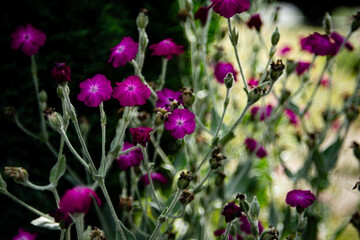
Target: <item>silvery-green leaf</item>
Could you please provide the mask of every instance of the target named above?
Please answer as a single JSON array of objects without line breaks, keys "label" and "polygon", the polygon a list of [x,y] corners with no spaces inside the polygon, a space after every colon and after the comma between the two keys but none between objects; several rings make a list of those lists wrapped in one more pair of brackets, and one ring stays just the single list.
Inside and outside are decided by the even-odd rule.
[{"label": "silvery-green leaf", "polygon": [[6,191],[7,184],[6,183],[3,179],[0,173],[0,193],[2,191]]},{"label": "silvery-green leaf", "polygon": [[39,227],[45,228],[51,230],[60,230],[60,228],[59,223],[55,222],[56,221],[51,220],[48,218],[42,216],[38,218],[37,218],[32,221],[31,222],[32,225]]},{"label": "silvery-green leaf", "polygon": [[65,155],[62,155],[58,161],[53,167],[51,170],[49,179],[51,183],[55,184],[56,185],[58,181],[64,174],[66,170],[66,160]]}]

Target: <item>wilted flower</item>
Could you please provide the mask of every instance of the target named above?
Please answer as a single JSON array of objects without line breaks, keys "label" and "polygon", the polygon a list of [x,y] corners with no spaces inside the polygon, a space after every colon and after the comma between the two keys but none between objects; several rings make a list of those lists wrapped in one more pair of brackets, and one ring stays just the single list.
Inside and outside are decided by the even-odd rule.
[{"label": "wilted flower", "polygon": [[307,70],[309,69],[310,65],[310,63],[309,62],[305,62],[299,61],[297,64],[296,69],[295,69],[297,74],[300,76],[301,75]]},{"label": "wilted flower", "polygon": [[153,44],[148,48],[150,49],[154,50],[153,51],[152,55],[161,56],[163,56],[170,60],[174,55],[179,55],[183,53],[184,51],[182,46],[175,43],[173,41],[171,38],[170,38],[163,40],[157,44]]},{"label": "wilted flower", "polygon": [[195,19],[199,19],[202,24],[204,25],[206,23],[208,15],[209,8],[207,7],[203,6],[201,7],[196,11],[195,15]]},{"label": "wilted flower", "polygon": [[158,97],[158,99],[156,103],[156,107],[164,108],[169,111],[170,111],[170,107],[169,107],[172,101],[176,100],[178,102],[182,104],[182,92],[178,91],[176,91],[176,92],[167,88],[165,88],[161,91],[156,92]]},{"label": "wilted flower", "polygon": [[145,104],[147,99],[150,97],[151,93],[150,89],[144,84],[143,84],[138,76],[134,75],[135,76],[130,76],[126,78],[123,82],[117,83],[115,84],[117,85],[114,89],[114,91],[112,95],[113,98],[117,99],[122,106],[130,106],[141,105]]},{"label": "wilted flower", "polygon": [[103,75],[102,74],[98,74],[93,77],[94,78],[88,79],[86,80],[81,83],[80,84],[80,92],[77,97],[78,101],[83,101],[86,106],[91,107],[95,107],[99,106],[102,102],[111,98],[111,93],[112,95],[113,90],[111,86],[111,82]]},{"label": "wilted flower", "polygon": [[165,121],[164,124],[164,128],[167,130],[171,131],[171,135],[175,138],[183,138],[186,134],[190,134],[193,133],[196,127],[195,116],[193,113],[186,109],[175,109],[168,117]]},{"label": "wilted flower", "polygon": [[70,67],[64,63],[56,63],[52,70],[51,75],[54,80],[58,83],[70,82],[71,80],[71,74]]},{"label": "wilted flower", "polygon": [[39,49],[39,47],[43,46],[46,40],[46,34],[35,28],[30,24],[28,24],[24,27],[20,25],[11,36],[13,40],[11,44],[11,48],[16,50],[21,48],[21,49],[26,55],[31,56],[37,53]]},{"label": "wilted flower", "polygon": [[247,23],[247,26],[250,28],[254,28],[258,31],[260,31],[262,25],[262,21],[260,17],[260,14],[255,14],[251,16]]},{"label": "wilted flower", "polygon": [[[168,182],[168,180],[160,173],[155,172],[151,173],[151,179],[154,181],[155,180],[163,184],[167,184]],[[149,185],[150,184],[148,176],[148,174],[146,174],[142,176],[139,181],[145,185]]]},{"label": "wilted flower", "polygon": [[242,215],[241,208],[234,203],[236,202],[231,202],[226,205],[221,213],[224,217],[225,215],[225,220],[227,223],[232,221],[236,218],[240,218]]},{"label": "wilted flower", "polygon": [[234,15],[238,13],[241,13],[248,10],[250,6],[250,1],[248,0],[211,0],[212,2],[210,8],[212,7],[214,12],[215,12],[226,18],[230,18]]},{"label": "wilted flower", "polygon": [[132,60],[136,57],[138,50],[138,43],[134,42],[134,40],[130,37],[124,37],[119,44],[112,48],[111,49],[111,53],[110,58],[108,61],[109,63],[112,62],[113,67],[118,68],[118,67],[126,65],[126,63]]},{"label": "wilted flower", "polygon": [[[240,229],[245,233],[249,235],[250,233],[251,235],[251,226],[246,216],[244,215],[243,214],[239,220],[241,222],[240,225]],[[263,227],[260,221],[258,221],[258,226],[260,235],[263,231]]]},{"label": "wilted flower", "polygon": [[[141,151],[141,149],[137,148],[127,153],[120,155],[118,159],[115,159],[118,165],[121,170],[126,170],[130,167],[136,166],[140,165],[140,164],[143,159],[143,155]],[[122,151],[124,151],[130,148],[134,147],[134,145],[130,143],[126,142],[124,142]]]},{"label": "wilted flower", "polygon": [[307,191],[296,189],[297,190],[293,190],[287,193],[286,199],[286,203],[291,206],[294,207],[300,207],[305,209],[306,208],[313,204],[313,203],[316,199],[315,195],[308,190]]},{"label": "wilted flower", "polygon": [[14,239],[11,240],[35,240],[37,238],[37,234],[36,233],[32,233],[24,231],[22,228],[19,228],[18,231],[18,235],[12,238]]},{"label": "wilted flower", "polygon": [[215,71],[214,73],[216,78],[219,83],[224,83],[224,79],[227,75],[228,73],[232,73],[235,81],[237,80],[236,77],[236,76],[238,72],[236,71],[235,70],[232,64],[228,62],[218,62],[215,67]]},{"label": "wilted flower", "polygon": [[99,198],[95,192],[89,188],[81,186],[77,186],[73,188],[66,191],[62,198],[60,199],[59,206],[62,212],[71,214],[78,213],[82,213],[86,214],[88,211],[91,205],[92,201],[92,197],[94,197],[99,205],[101,205],[101,202]]},{"label": "wilted flower", "polygon": [[146,147],[147,143],[150,139],[150,132],[154,129],[147,127],[139,127],[137,128],[131,128],[129,129],[131,133],[133,139],[133,143],[136,144],[138,143],[143,146]]}]

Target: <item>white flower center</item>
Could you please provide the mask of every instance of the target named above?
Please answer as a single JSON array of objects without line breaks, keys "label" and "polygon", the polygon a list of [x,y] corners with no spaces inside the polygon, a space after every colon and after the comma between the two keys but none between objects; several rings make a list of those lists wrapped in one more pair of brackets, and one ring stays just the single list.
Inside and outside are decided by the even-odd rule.
[{"label": "white flower center", "polygon": [[122,45],[118,47],[117,50],[118,53],[121,53],[125,50],[125,46]]},{"label": "white flower center", "polygon": [[90,92],[92,93],[96,93],[98,90],[98,85],[94,84],[96,85],[91,85],[90,88]]},{"label": "white flower center", "polygon": [[127,90],[131,92],[135,91],[136,87],[135,85],[128,85],[127,88]]},{"label": "white flower center", "polygon": [[176,125],[180,127],[183,126],[183,125],[185,121],[184,119],[178,119]]}]

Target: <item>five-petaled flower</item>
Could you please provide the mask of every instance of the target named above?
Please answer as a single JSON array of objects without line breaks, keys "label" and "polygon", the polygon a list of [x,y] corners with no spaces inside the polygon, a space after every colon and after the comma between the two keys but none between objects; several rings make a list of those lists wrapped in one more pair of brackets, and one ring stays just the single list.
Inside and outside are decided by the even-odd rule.
[{"label": "five-petaled flower", "polygon": [[286,199],[286,203],[291,206],[294,207],[300,207],[305,209],[306,208],[313,204],[313,203],[316,199],[315,195],[308,190],[304,191],[305,190],[296,189],[287,193]]},{"label": "five-petaled flower", "polygon": [[111,98],[111,95],[113,90],[111,86],[111,82],[103,75],[102,74],[98,74],[93,77],[94,78],[88,79],[86,80],[81,83],[80,84],[80,92],[77,97],[78,101],[83,101],[86,106],[91,107],[95,107],[99,106],[102,102]]},{"label": "five-petaled flower", "polygon": [[150,45],[149,49],[151,49],[153,50],[152,55],[160,56],[164,56],[165,57],[169,60],[175,55],[179,55],[183,53],[184,53],[183,46],[177,44],[170,38],[166,39],[161,41],[161,42],[154,44]]},{"label": "five-petaled flower", "polygon": [[138,50],[138,43],[134,42],[134,40],[130,37],[124,37],[119,44],[112,48],[111,49],[111,53],[110,58],[108,61],[109,63],[112,62],[113,67],[118,68],[118,67],[126,65],[126,63],[132,60],[136,57]]},{"label": "five-petaled flower", "polygon": [[11,44],[11,48],[14,49],[21,49],[26,55],[31,56],[37,53],[39,49],[39,47],[43,46],[46,40],[46,34],[41,31],[35,28],[30,24],[28,24],[24,27],[20,25],[11,36],[13,40]]},{"label": "five-petaled flower", "polygon": [[[115,159],[118,165],[121,170],[126,170],[130,167],[136,166],[140,165],[140,164],[143,159],[143,155],[140,149],[138,148],[126,153],[121,155],[116,159]],[[124,142],[122,151],[124,151],[130,148],[134,147],[134,145],[130,143],[126,142]]]},{"label": "five-petaled flower", "polygon": [[158,99],[156,103],[156,107],[164,108],[169,111],[170,111],[170,107],[169,107],[172,101],[176,100],[177,102],[182,104],[182,92],[180,91],[173,91],[167,88],[165,88],[161,91],[156,92]]},{"label": "five-petaled flower", "polygon": [[183,138],[186,134],[190,134],[193,133],[196,127],[195,119],[195,115],[193,113],[186,109],[175,109],[164,122],[164,128],[167,130],[171,131],[171,135],[175,138]]}]

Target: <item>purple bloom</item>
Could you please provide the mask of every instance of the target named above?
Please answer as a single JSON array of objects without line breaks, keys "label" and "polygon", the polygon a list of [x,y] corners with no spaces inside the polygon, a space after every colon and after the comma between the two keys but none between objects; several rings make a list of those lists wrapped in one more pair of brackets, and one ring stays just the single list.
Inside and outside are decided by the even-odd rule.
[{"label": "purple bloom", "polygon": [[[143,159],[143,155],[140,149],[138,148],[139,149],[135,149],[125,154],[121,155],[120,155],[118,159],[115,159],[120,169],[124,171],[125,170],[126,170],[130,167],[136,166],[140,165],[140,164]],[[124,142],[122,151],[123,151],[135,146],[133,144],[126,142]]]},{"label": "purple bloom", "polygon": [[58,83],[70,82],[71,80],[71,72],[69,66],[64,63],[56,63],[52,70],[51,75],[54,80]]},{"label": "purple bloom", "polygon": [[148,48],[150,49],[154,50],[153,51],[152,55],[161,56],[163,56],[170,60],[174,55],[179,55],[183,53],[184,51],[182,46],[175,43],[173,41],[171,38],[170,38],[163,40],[157,44],[153,44]]},{"label": "purple bloom", "polygon": [[264,121],[266,119],[271,116],[272,110],[273,109],[272,105],[269,104],[269,105],[263,107],[257,106],[252,107],[252,109],[250,111],[251,114],[253,119],[259,119],[260,121]]},{"label": "purple bloom", "polygon": [[71,218],[68,213],[64,212],[60,209],[56,209],[55,211],[49,213],[50,216],[54,218],[55,222],[57,222],[59,223],[61,228],[65,229],[69,227],[69,225],[73,222]]},{"label": "purple bloom", "polygon": [[186,134],[190,134],[193,133],[196,127],[195,119],[195,115],[193,113],[186,109],[175,109],[169,116],[165,121],[164,124],[165,129],[171,131],[171,135],[175,138],[183,138]]},{"label": "purple bloom", "polygon": [[315,195],[310,192],[310,190],[305,191],[297,189],[295,190],[293,190],[287,193],[286,199],[286,203],[289,205],[293,207],[297,207],[306,208],[310,206],[316,199]]},{"label": "purple bloom", "polygon": [[94,197],[99,205],[101,205],[101,202],[99,198],[95,192],[89,188],[81,186],[77,186],[73,188],[68,190],[67,190],[61,199],[59,203],[59,206],[62,212],[71,214],[76,213],[82,213],[86,214],[88,211],[91,205],[92,201],[92,197]]},{"label": "purple bloom", "polygon": [[207,20],[209,8],[207,7],[203,6],[201,7],[196,11],[195,15],[195,19],[199,19],[202,24],[205,25],[205,24]]},{"label": "purple bloom", "polygon": [[[240,228],[242,231],[248,235],[251,234],[251,226],[246,216],[244,215],[243,214],[239,220],[240,222]],[[263,231],[263,227],[259,220],[258,223],[258,225],[260,235]]]},{"label": "purple bloom", "polygon": [[221,213],[224,217],[225,215],[225,220],[227,223],[232,221],[236,218],[240,218],[242,215],[241,208],[234,203],[236,202],[231,202],[226,205]]},{"label": "purple bloom", "polygon": [[252,89],[257,86],[258,86],[259,81],[257,79],[253,78],[252,78],[248,80],[248,84],[250,89]]},{"label": "purple bloom", "polygon": [[[344,37],[335,31],[333,31],[330,36],[330,38],[334,40],[335,44],[340,48],[340,47],[344,41],[345,39]],[[345,48],[346,48],[350,51],[351,51],[355,48],[348,42],[345,43]]]},{"label": "purple bloom", "polygon": [[30,24],[28,24],[24,27],[20,25],[11,36],[13,40],[11,44],[11,48],[16,50],[21,48],[21,49],[26,55],[31,56],[37,53],[39,49],[39,47],[43,46],[46,40],[46,34],[35,28]]},{"label": "purple bloom", "polygon": [[171,101],[175,100],[180,103],[182,104],[182,94],[180,91],[176,91],[176,92],[166,88],[165,87],[162,91],[158,91],[157,93],[158,99],[156,103],[156,107],[159,107],[164,108],[169,111],[170,111],[169,104],[170,106]]},{"label": "purple bloom", "polygon": [[227,74],[231,72],[233,74],[235,82],[237,80],[236,77],[237,73],[234,68],[232,64],[228,62],[218,62],[215,67],[215,71],[214,73],[216,78],[219,83],[224,83],[224,78],[225,78]]},{"label": "purple bloom", "polygon": [[250,28],[254,28],[258,31],[260,31],[262,25],[262,21],[260,17],[260,14],[256,14],[252,15],[247,23],[247,26]]},{"label": "purple bloom", "polygon": [[212,2],[210,8],[213,7],[213,11],[217,13],[226,18],[230,18],[234,15],[238,13],[241,13],[248,10],[250,6],[250,1],[248,0],[211,0]]},{"label": "purple bloom", "polygon": [[[214,230],[214,235],[218,237],[218,236],[222,236],[225,232],[227,230],[223,229],[219,229],[215,231]],[[228,240],[233,240],[233,238],[229,233],[229,237]]]},{"label": "purple bloom", "polygon": [[18,231],[18,235],[12,238],[14,239],[11,240],[35,240],[37,238],[37,234],[36,233],[32,233],[24,231],[22,228],[19,228]]},{"label": "purple bloom", "polygon": [[336,44],[332,41],[330,39],[327,35],[322,35],[316,32],[306,37],[301,39],[300,43],[302,49],[311,53],[322,56],[330,55],[332,56],[337,54],[338,48],[337,44]]},{"label": "purple bloom", "polygon": [[113,95],[112,96],[117,99],[122,106],[130,106],[141,105],[145,104],[147,99],[150,97],[151,93],[150,89],[144,84],[143,84],[138,76],[134,75],[135,76],[131,76],[127,77],[124,81],[120,83],[116,83],[117,86],[114,89]]},{"label": "purple bloom", "polygon": [[284,114],[285,112],[286,117],[289,119],[290,123],[296,126],[298,123],[298,118],[296,114],[291,110],[289,109],[285,109]]},{"label": "purple bloom", "polygon": [[134,42],[134,40],[130,37],[124,37],[119,44],[112,48],[111,49],[111,53],[110,58],[108,61],[109,63],[112,62],[113,67],[118,68],[118,67],[126,65],[126,63],[132,60],[136,57],[138,50],[138,43]]},{"label": "purple bloom", "polygon": [[89,107],[95,107],[99,106],[102,102],[111,98],[111,94],[113,90],[111,86],[111,82],[103,75],[102,74],[98,74],[93,77],[94,78],[88,79],[86,80],[81,83],[80,84],[80,92],[76,98],[80,101],[84,101],[84,104]]},{"label": "purple bloom", "polygon": [[292,47],[285,45],[287,46],[283,46],[280,50],[280,55],[283,56],[287,55],[292,49],[290,48]]},{"label": "purple bloom", "polygon": [[[151,179],[154,181],[155,180],[163,184],[167,184],[168,182],[168,181],[162,174],[154,172],[155,173],[151,173]],[[139,181],[145,185],[149,185],[150,184],[149,179],[147,174],[146,174],[142,176]]]},{"label": "purple bloom", "polygon": [[257,157],[262,158],[268,155],[264,147],[263,146],[259,146],[257,150],[258,143],[255,139],[251,138],[247,138],[246,137],[245,142],[246,149],[250,151],[251,152],[255,151],[257,148],[256,155]]},{"label": "purple bloom", "polygon": [[150,139],[150,132],[154,129],[147,127],[139,127],[137,128],[131,128],[129,129],[131,133],[133,139],[133,143],[136,144],[138,143],[143,146],[146,147],[147,143]]},{"label": "purple bloom", "polygon": [[297,64],[296,68],[296,72],[299,76],[303,74],[305,71],[309,69],[310,65],[310,63],[309,62],[305,62],[299,61]]}]

